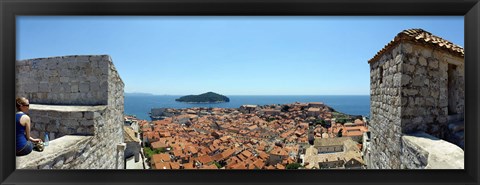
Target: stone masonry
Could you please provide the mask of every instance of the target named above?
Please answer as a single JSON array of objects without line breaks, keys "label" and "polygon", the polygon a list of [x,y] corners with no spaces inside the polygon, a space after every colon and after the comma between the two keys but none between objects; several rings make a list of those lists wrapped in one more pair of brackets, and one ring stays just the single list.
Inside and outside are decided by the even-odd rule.
[{"label": "stone masonry", "polygon": [[[16,91],[18,95],[23,95],[31,99],[32,103],[39,104],[81,105],[107,105],[109,88],[106,88],[108,84],[116,84],[108,81],[111,72],[109,70],[114,67],[109,56],[104,55],[102,56],[68,56],[60,57],[42,58],[18,61],[16,63]],[[117,73],[116,71],[112,71],[112,73]]]},{"label": "stone masonry", "polygon": [[[69,56],[33,59],[17,61],[16,66],[16,95],[28,98],[31,104],[30,115],[32,122],[32,136],[44,139],[45,130],[50,133],[51,146],[47,146],[43,154],[48,157],[40,161],[28,158],[39,155],[43,153],[34,153],[21,157],[17,157],[17,168],[40,169],[108,169],[123,168],[123,150],[119,151],[123,138],[124,85],[109,56],[105,55],[96,55],[94,56]],[[70,143],[68,147],[60,147],[66,143]]]},{"label": "stone masonry", "polygon": [[448,128],[449,118],[454,116],[458,119],[463,120],[464,106],[464,57],[463,48],[423,30],[419,29],[409,29],[401,32],[369,61],[370,69],[371,119],[370,123],[371,139],[370,150],[368,158],[374,160],[370,163],[369,168],[380,169],[398,169],[410,166],[401,161],[404,149],[402,144],[404,135],[415,132],[423,132],[440,139],[449,140],[451,132]]}]

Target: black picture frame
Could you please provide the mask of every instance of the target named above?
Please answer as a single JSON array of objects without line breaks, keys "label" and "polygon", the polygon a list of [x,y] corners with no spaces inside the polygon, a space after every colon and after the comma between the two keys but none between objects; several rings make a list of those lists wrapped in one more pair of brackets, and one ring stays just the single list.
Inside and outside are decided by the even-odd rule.
[{"label": "black picture frame", "polygon": [[[104,1],[80,0],[0,0],[1,21],[0,37],[0,84],[1,88],[0,97],[1,106],[0,111],[0,180],[1,184],[479,184],[479,179],[479,118],[479,64],[480,4],[478,0],[317,0],[277,0],[273,1],[261,0],[133,0],[110,0]],[[350,15],[354,16],[371,15],[463,15],[465,19],[465,107],[465,138],[465,170],[306,170],[251,170],[201,170],[179,171],[129,170],[15,170],[14,135],[14,122],[15,74],[16,42],[15,17],[20,15],[279,15]]]}]

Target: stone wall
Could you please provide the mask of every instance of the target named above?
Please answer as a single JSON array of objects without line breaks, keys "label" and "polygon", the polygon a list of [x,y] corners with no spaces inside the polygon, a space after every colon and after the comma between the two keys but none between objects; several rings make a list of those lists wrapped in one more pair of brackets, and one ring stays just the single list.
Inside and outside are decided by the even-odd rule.
[{"label": "stone wall", "polygon": [[[61,157],[42,161],[24,168],[55,169],[108,169],[123,168],[123,152],[122,148],[123,138],[124,85],[109,56],[104,55],[100,56],[71,56],[17,61],[17,96],[25,96],[30,100],[31,106],[30,114],[33,127],[32,135],[39,135],[43,140],[43,133],[48,130],[51,134],[52,144],[61,145],[64,137],[69,137],[73,135],[87,136],[91,137],[86,144],[75,144],[75,159],[67,165],[58,165],[57,161],[65,160]],[[23,70],[27,70],[34,78],[19,77],[24,74]],[[35,83],[44,84],[36,89]],[[45,84],[46,79],[52,80]],[[36,155],[28,154],[27,157]]]},{"label": "stone wall", "polygon": [[398,66],[402,61],[401,50],[401,46],[397,46],[390,51],[385,53],[378,61],[370,65],[370,94],[371,102],[370,113],[371,117],[369,130],[371,131],[371,149],[369,155],[369,159],[376,159],[375,161],[371,160],[372,168],[379,169],[396,169],[400,168],[401,136],[401,107],[400,88],[401,70]]},{"label": "stone wall", "polygon": [[[437,51],[433,49],[422,46],[409,43],[402,43],[403,53],[399,54],[403,59],[399,66],[402,70],[401,80],[402,112],[402,132],[407,133],[414,131],[424,131],[438,138],[445,138],[448,130],[447,126],[448,122],[448,106],[453,103],[457,106],[453,107],[457,113],[463,116],[464,98],[464,67],[463,58],[457,57],[442,51]],[[456,66],[449,77],[448,71],[449,65]],[[452,80],[449,88],[449,78]]]},{"label": "stone wall", "polygon": [[84,56],[67,56],[59,57],[41,58],[17,61],[16,64],[16,94],[27,97],[33,104],[91,105],[106,105],[109,91],[107,87],[111,68],[114,68],[109,55],[86,55]]},{"label": "stone wall", "polygon": [[105,115],[106,106],[101,105],[99,106],[81,106],[49,105],[31,104],[29,115],[31,118],[31,133],[32,137],[44,139],[45,132],[49,132],[49,139],[52,140],[67,135],[94,135],[95,131],[95,125],[104,124],[106,118]]}]

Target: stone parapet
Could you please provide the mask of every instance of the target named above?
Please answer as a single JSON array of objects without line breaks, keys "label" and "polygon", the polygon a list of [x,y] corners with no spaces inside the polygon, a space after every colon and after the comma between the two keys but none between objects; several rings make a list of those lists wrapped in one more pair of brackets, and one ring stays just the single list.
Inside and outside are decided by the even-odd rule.
[{"label": "stone parapet", "polygon": [[456,145],[432,136],[428,134],[421,132],[411,134],[402,136],[402,145],[403,145],[401,158],[402,166],[408,169],[464,169],[464,152],[461,148]]},{"label": "stone parapet", "polygon": [[28,155],[19,157],[16,158],[16,168],[19,169],[68,169],[76,165],[82,161],[77,161],[77,159],[82,157],[85,153],[87,144],[92,140],[93,136],[72,136],[68,135],[57,139],[50,142],[49,146],[45,146],[44,151],[40,152],[34,151]]},{"label": "stone parapet", "polygon": [[103,105],[97,106],[80,106],[58,105],[47,105],[31,104],[29,115],[31,118],[31,133],[32,137],[44,139],[44,133],[49,131],[49,138],[50,140],[67,135],[95,135],[95,129],[105,124],[105,111],[107,107]]},{"label": "stone parapet", "polygon": [[27,97],[32,103],[41,104],[85,105],[107,105],[110,98],[109,92],[116,92],[115,87],[113,88],[111,79],[119,78],[111,59],[108,55],[76,55],[70,56],[40,58],[16,61],[16,95]]}]

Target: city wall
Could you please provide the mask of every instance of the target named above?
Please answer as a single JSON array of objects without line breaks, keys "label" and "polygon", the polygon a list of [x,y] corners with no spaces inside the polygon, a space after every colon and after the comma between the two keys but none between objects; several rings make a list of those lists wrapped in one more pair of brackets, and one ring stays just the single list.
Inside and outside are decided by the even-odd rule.
[{"label": "city wall", "polygon": [[44,139],[44,133],[49,131],[50,143],[43,152],[33,152],[27,156],[17,157],[17,168],[38,169],[108,169],[123,168],[123,118],[124,102],[123,91],[124,85],[109,56],[105,55],[98,55],[94,56],[65,56],[17,61],[16,72],[16,95],[28,98],[31,104],[30,115],[32,123],[32,136]]}]

